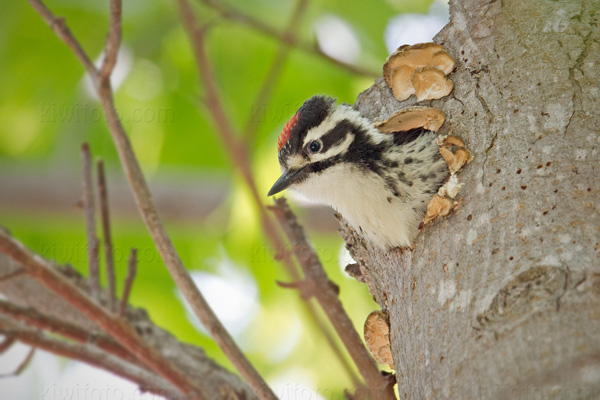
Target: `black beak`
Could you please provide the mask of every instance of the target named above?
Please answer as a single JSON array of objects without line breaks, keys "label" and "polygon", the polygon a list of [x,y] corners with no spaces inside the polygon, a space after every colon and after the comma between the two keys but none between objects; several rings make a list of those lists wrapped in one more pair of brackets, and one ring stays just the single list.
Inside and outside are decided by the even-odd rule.
[{"label": "black beak", "polygon": [[268,196],[271,196],[280,192],[284,190],[297,181],[301,179],[304,175],[304,167],[299,169],[289,169],[283,172],[283,173],[280,177],[274,184],[268,193]]}]

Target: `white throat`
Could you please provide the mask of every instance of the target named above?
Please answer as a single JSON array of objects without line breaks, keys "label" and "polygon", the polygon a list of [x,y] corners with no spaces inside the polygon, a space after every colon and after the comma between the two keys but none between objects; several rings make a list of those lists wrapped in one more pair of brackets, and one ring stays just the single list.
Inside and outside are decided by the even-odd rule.
[{"label": "white throat", "polygon": [[308,197],[324,204],[331,206],[342,214],[354,228],[372,242],[382,248],[386,248],[402,246],[410,246],[416,234],[416,228],[409,227],[418,227],[421,216],[412,203],[405,203],[394,197],[390,197],[389,192],[383,190],[385,183],[375,174],[363,171],[351,163],[342,163],[327,169],[320,174],[298,184],[293,187]]}]

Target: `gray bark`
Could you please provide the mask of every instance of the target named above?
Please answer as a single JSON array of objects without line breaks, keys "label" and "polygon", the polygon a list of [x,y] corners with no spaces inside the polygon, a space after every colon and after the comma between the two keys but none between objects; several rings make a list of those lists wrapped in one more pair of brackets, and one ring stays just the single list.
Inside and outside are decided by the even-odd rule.
[{"label": "gray bark", "polygon": [[[412,250],[382,252],[367,244],[344,223],[341,230],[377,303],[390,315],[392,348],[402,399],[542,399],[583,399],[600,397],[600,178],[600,111],[600,2],[592,1],[503,0],[486,2],[469,0],[451,2],[451,21],[436,38],[457,59],[457,68],[451,76],[456,87],[450,96],[430,104],[446,111],[447,121],[442,129],[465,139],[475,159],[458,177],[464,183],[457,208],[449,217],[423,230]],[[396,110],[414,104],[414,100],[398,103],[381,80],[359,97],[356,108],[372,119],[383,119]]]}]

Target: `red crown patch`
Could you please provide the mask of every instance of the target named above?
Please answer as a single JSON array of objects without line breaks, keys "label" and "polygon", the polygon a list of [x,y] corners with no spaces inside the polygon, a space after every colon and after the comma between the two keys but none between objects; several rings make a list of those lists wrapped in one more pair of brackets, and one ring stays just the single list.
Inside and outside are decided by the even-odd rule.
[{"label": "red crown patch", "polygon": [[290,138],[292,130],[297,123],[299,117],[299,113],[297,112],[287,123],[284,127],[279,137],[278,142],[278,151],[282,150],[281,149],[287,142]]}]

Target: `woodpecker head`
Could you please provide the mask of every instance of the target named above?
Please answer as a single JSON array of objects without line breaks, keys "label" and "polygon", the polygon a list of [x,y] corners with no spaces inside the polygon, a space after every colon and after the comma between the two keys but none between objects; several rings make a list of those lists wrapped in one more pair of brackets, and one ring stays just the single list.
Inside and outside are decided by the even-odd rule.
[{"label": "woodpecker head", "polygon": [[[268,194],[270,196],[280,192],[287,188],[298,184],[317,175],[332,166],[344,162],[345,158],[353,157],[349,152],[355,143],[357,135],[364,139],[368,130],[373,129],[371,123],[348,105],[342,105],[336,106],[335,99],[324,96],[313,96],[305,102],[285,126],[279,138],[278,145],[278,153],[282,174],[272,187]],[[377,140],[372,138],[376,141],[371,144],[376,145]]]},{"label": "woodpecker head", "polygon": [[323,96],[314,96],[305,102],[285,126],[279,138],[278,153],[282,174],[267,195],[276,194],[289,187],[297,190],[308,198],[333,207],[359,232],[371,241],[383,247],[408,246],[415,237],[429,201],[448,174],[448,169],[435,141],[437,134],[422,127],[396,131],[381,131],[368,119],[348,105],[343,104],[336,106],[334,99]]}]

